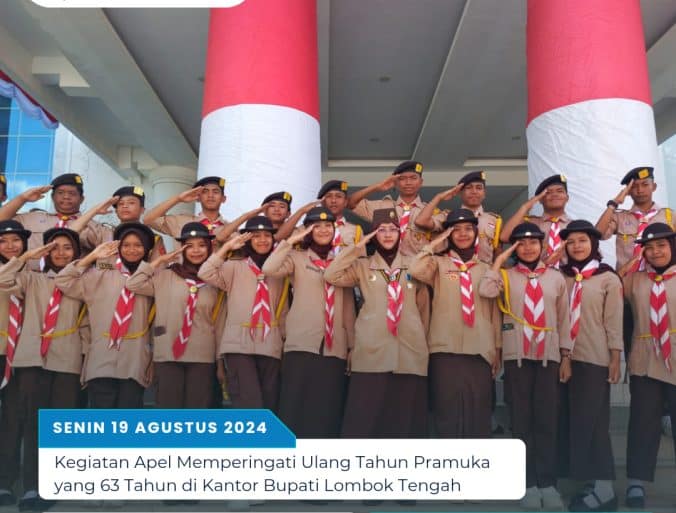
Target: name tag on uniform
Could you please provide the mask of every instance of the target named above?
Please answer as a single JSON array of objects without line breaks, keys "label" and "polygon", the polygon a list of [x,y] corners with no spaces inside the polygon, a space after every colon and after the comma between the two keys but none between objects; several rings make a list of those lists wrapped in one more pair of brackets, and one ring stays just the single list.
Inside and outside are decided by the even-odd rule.
[{"label": "name tag on uniform", "polygon": [[514,324],[512,323],[503,323],[502,326],[501,331],[507,331],[514,330]]}]

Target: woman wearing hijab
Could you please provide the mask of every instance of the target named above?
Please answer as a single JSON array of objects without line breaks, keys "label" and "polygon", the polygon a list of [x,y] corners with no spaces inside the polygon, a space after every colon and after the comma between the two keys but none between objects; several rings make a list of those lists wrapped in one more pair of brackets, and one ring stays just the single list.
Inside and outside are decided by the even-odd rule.
[{"label": "woman wearing hijab", "polygon": [[232,237],[199,268],[198,277],[205,282],[226,292],[227,300],[227,316],[220,340],[218,353],[224,355],[227,387],[234,408],[267,408],[276,412],[279,398],[279,380],[283,340],[280,320],[288,289],[283,279],[266,276],[262,269],[273,248],[275,231],[269,219],[263,216],[257,216],[248,220],[238,236]]},{"label": "woman wearing hijab", "polygon": [[[497,298],[503,293],[499,303],[504,314],[502,328],[502,350],[507,384],[510,388],[510,411],[514,437],[522,439],[526,445],[526,493],[520,504],[526,509],[564,510],[562,500],[556,486],[557,454],[558,390],[559,382],[567,382],[571,376],[569,305],[565,281],[561,273],[541,262],[544,234],[536,224],[525,222],[516,226],[510,237],[511,247],[499,255],[479,284],[479,295],[488,298]],[[517,264],[506,270],[500,268],[514,252]]]},{"label": "woman wearing hijab", "polygon": [[[490,266],[476,258],[475,243],[478,233],[478,220],[469,209],[458,209],[449,213],[444,224],[445,231],[423,248],[414,261],[410,271],[412,276],[431,286],[434,292],[429,338],[429,384],[436,431],[440,437],[459,438],[486,438],[491,436],[492,387],[494,379],[501,367],[500,313],[495,300],[480,297],[475,290]],[[435,257],[435,248],[444,246],[448,242],[448,252]]]},{"label": "woman wearing hijab", "polygon": [[[65,296],[84,302],[87,306],[90,321],[92,342],[86,356],[81,381],[86,384],[91,408],[142,408],[144,390],[152,381],[152,353],[149,342],[152,299],[134,294],[126,286],[127,278],[137,270],[141,262],[147,261],[154,244],[154,234],[148,227],[140,223],[131,222],[119,225],[114,232],[114,240],[100,245],[85,257],[66,266],[56,277],[56,284]],[[97,260],[109,258],[116,255],[115,264],[101,262],[92,267]]]},{"label": "woman wearing hijab", "polygon": [[[309,211],[303,221],[305,228],[280,243],[263,265],[263,272],[270,277],[289,277],[294,291],[292,304],[286,320],[286,337],[282,362],[280,404],[280,419],[300,438],[336,438],[340,433],[346,390],[346,358],[353,339],[355,314],[352,290],[331,285],[324,280],[324,272],[333,259],[333,246],[335,217],[326,207],[316,207]],[[300,242],[300,249],[293,249]]]},{"label": "woman wearing hijab", "polygon": [[[421,315],[428,307],[426,286],[411,277],[409,270],[410,257],[403,257],[399,252],[400,230],[395,209],[378,209],[374,213],[372,225],[375,230],[358,243],[341,251],[325,272],[324,279],[336,287],[360,287],[364,300],[355,325],[355,344],[348,356],[351,373],[342,431],[342,437],[367,438],[415,437],[426,435],[428,346],[425,335],[427,331]],[[372,256],[359,258],[360,253],[372,238],[376,249]]]},{"label": "woman wearing hijab", "polygon": [[584,490],[571,501],[569,511],[612,511],[618,508],[613,486],[615,477],[614,462],[609,432],[610,404],[610,385],[620,380],[620,358],[623,347],[622,336],[623,310],[622,283],[611,267],[602,262],[599,247],[601,233],[587,220],[573,220],[560,234],[565,243],[567,263],[561,266],[570,300],[570,309],[572,377],[568,383],[568,405],[561,408],[569,412],[565,419],[569,442],[569,470],[571,478],[589,482]]},{"label": "woman wearing hijab", "polygon": [[[127,279],[127,287],[132,293],[155,298],[156,312],[153,328],[154,348],[153,352],[154,374],[157,380],[157,391],[156,404],[158,408],[210,408],[213,400],[213,377],[216,371],[217,347],[216,328],[223,320],[222,296],[217,289],[204,283],[197,275],[200,267],[212,253],[212,241],[214,237],[202,223],[190,222],[182,227],[180,237],[175,238],[183,245],[177,250],[159,257],[150,263],[142,262],[134,274]],[[181,263],[174,263],[167,268],[166,264],[182,255]]]},{"label": "woman wearing hijab", "polygon": [[[625,504],[630,508],[643,508],[645,504],[644,481],[653,481],[660,440],[660,421],[666,401],[673,426],[676,422],[676,298],[676,253],[676,233],[666,223],[653,223],[648,226],[636,242],[643,247],[642,255],[647,263],[645,271],[633,272],[624,277],[624,293],[632,308],[634,319],[634,328],[630,353],[627,358],[630,376],[630,390],[631,394],[627,449],[627,471],[628,485]],[[626,267],[630,268],[639,258],[635,258]],[[676,446],[676,431],[671,432]]]}]

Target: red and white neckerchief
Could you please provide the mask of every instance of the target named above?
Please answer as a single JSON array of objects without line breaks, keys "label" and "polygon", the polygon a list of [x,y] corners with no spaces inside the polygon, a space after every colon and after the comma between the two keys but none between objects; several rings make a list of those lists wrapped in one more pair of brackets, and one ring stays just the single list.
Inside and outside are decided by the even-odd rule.
[{"label": "red and white neckerchief", "polygon": [[397,268],[389,271],[385,269],[382,271],[388,282],[387,291],[388,302],[387,307],[387,325],[388,329],[393,336],[398,336],[398,325],[400,321],[403,307],[403,290],[399,280],[401,273],[401,269]]},{"label": "red and white neckerchief", "polygon": [[[545,310],[543,290],[539,281],[539,276],[546,271],[546,267],[538,268],[532,270],[520,263],[513,268],[517,271],[526,275],[528,279],[525,291],[523,313],[525,324],[523,328],[523,352],[524,356],[529,355],[531,343],[536,344],[536,358],[541,359],[544,357],[545,323]],[[533,328],[542,328],[537,330]]]},{"label": "red and white neckerchief", "polygon": [[[637,230],[636,239],[642,237],[643,232],[660,210],[653,208],[647,212],[645,214],[639,210],[632,211],[631,214],[635,217],[639,224]],[[645,259],[641,257],[632,267],[629,272],[644,271],[645,269]],[[642,248],[639,244],[634,243],[632,258],[640,257]]]},{"label": "red and white neckerchief", "polygon": [[9,310],[7,336],[6,361],[3,379],[0,385],[0,389],[4,388],[8,383],[11,377],[12,367],[14,356],[22,328],[23,318],[23,301],[13,295],[9,296]]},{"label": "red and white neckerchief", "polygon": [[[334,333],[334,317],[335,295],[335,286],[332,285],[325,281],[324,280],[325,303],[325,342],[328,349],[332,348]],[[319,258],[317,259],[311,259],[312,263],[320,269],[325,270],[331,262],[331,260],[323,260]]]},{"label": "red and white neckerchief", "polygon": [[477,263],[471,260],[466,262],[464,262],[460,259],[450,255],[451,260],[460,271],[460,288],[461,296],[462,316],[464,324],[470,327],[474,327],[475,315],[475,310],[472,280],[469,270]]},{"label": "red and white neckerchief", "polygon": [[671,371],[671,365],[670,360],[671,356],[670,325],[667,298],[664,282],[676,276],[676,272],[661,275],[654,272],[647,272],[653,283],[650,296],[650,331],[654,344],[657,356],[663,359],[667,370]]},{"label": "red and white neckerchief", "polygon": [[571,268],[575,271],[575,282],[571,291],[570,300],[570,335],[573,347],[579,332],[580,325],[581,305],[583,286],[583,280],[590,278],[599,267],[599,261],[594,259],[585,265],[582,271],[575,267]]},{"label": "red and white neckerchief", "polygon": [[63,295],[61,290],[56,287],[54,287],[53,291],[48,303],[43,320],[41,336],[41,343],[40,352],[42,357],[44,358],[48,352],[57,323],[58,319],[61,300]]},{"label": "red and white neckerchief", "polygon": [[399,220],[400,228],[400,238],[403,242],[405,236],[410,219],[411,210],[417,207],[417,204],[415,202],[408,204],[400,201],[399,206],[403,209],[403,213]]},{"label": "red and white neckerchief", "polygon": [[204,284],[203,282],[189,278],[185,278],[185,283],[189,290],[189,294],[184,312],[182,327],[173,343],[172,350],[175,359],[179,359],[185,352],[192,328],[194,316],[197,304],[199,290]]},{"label": "red and white neckerchief", "polygon": [[199,221],[202,224],[207,228],[210,235],[214,235],[214,230],[215,228],[223,226],[225,224],[219,219],[218,219],[214,221],[209,220],[209,219],[205,217]]},{"label": "red and white neckerchief", "polygon": [[257,280],[257,284],[250,321],[250,337],[255,340],[256,327],[262,322],[263,330],[263,341],[271,330],[271,313],[269,293],[269,289],[265,280],[265,276],[255,262],[249,257],[247,262],[250,269],[255,275]]},{"label": "red and white neckerchief", "polygon": [[[551,255],[557,251],[561,246],[562,242],[560,234],[560,219],[557,217],[551,217],[546,220],[550,222],[550,227],[548,232],[547,241],[547,248],[546,252],[547,256]],[[558,261],[551,265],[558,269],[559,267],[559,263]]]},{"label": "red and white neckerchief", "polygon": [[72,220],[76,220],[78,217],[78,215],[63,215],[57,214],[57,218],[58,218],[57,222],[55,225],[56,228],[67,228],[67,223]]},{"label": "red and white neckerchief", "polygon": [[[109,349],[114,347],[119,351],[122,339],[126,334],[130,326],[135,300],[135,294],[127,289],[126,285],[121,291],[117,301],[110,328],[110,336]],[[123,276],[127,277],[131,274],[123,264],[119,256],[115,263],[116,268]]]},{"label": "red and white neckerchief", "polygon": [[331,254],[335,257],[340,251],[343,242],[341,233],[339,228],[345,225],[345,218],[341,216],[336,221],[334,225],[334,237],[333,237]]}]

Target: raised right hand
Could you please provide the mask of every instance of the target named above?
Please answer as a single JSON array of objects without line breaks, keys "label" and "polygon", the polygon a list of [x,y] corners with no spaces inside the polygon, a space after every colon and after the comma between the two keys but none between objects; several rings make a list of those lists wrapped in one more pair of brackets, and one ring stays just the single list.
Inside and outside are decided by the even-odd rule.
[{"label": "raised right hand", "polygon": [[465,185],[461,183],[462,184],[458,184],[452,188],[442,192],[439,195],[441,201],[447,201],[458,195]]},{"label": "raised right hand", "polygon": [[105,242],[99,245],[89,254],[90,260],[106,259],[113,256],[117,254],[119,246],[119,241],[116,240]]},{"label": "raised right hand", "polygon": [[21,198],[26,202],[34,202],[44,198],[45,194],[54,188],[50,185],[46,185],[44,186],[34,187],[27,190],[21,193]]},{"label": "raised right hand", "polygon": [[514,252],[519,245],[521,241],[517,241],[505,250],[499,254],[496,258],[493,265],[501,268],[504,264],[510,257]]},{"label": "raised right hand", "polygon": [[634,182],[633,178],[622,190],[615,198],[614,201],[619,205],[621,205],[625,200],[627,196],[630,192]]},{"label": "raised right hand", "polygon": [[244,232],[246,233],[239,234],[233,237],[226,242],[220,250],[227,251],[233,251],[242,248],[248,240],[249,241],[253,236],[253,232]]},{"label": "raised right hand", "polygon": [[436,247],[440,245],[445,241],[447,241],[448,237],[449,237],[453,230],[453,227],[449,227],[438,235],[433,239],[430,241],[429,246],[432,248]]},{"label": "raised right hand", "polygon": [[158,268],[164,266],[173,261],[177,260],[186,246],[184,245],[179,248],[173,251],[167,253],[158,257],[151,262],[151,266],[154,268]]},{"label": "raised right hand", "polygon": [[22,254],[18,258],[25,263],[29,260],[35,259],[39,259],[47,255],[56,245],[56,241],[53,241],[47,244],[27,251]]},{"label": "raised right hand", "polygon": [[362,237],[359,242],[355,244],[355,248],[360,249],[366,247],[366,246],[371,239],[375,237],[377,230],[375,230],[371,232]]},{"label": "raised right hand", "polygon": [[390,175],[390,176],[378,184],[377,188],[375,189],[378,191],[386,191],[395,187],[398,181],[398,176],[396,175]]},{"label": "raised right hand", "polygon": [[293,234],[286,239],[288,243],[292,246],[304,240],[305,236],[311,233],[313,229],[313,225],[308,225],[310,226],[304,227]]},{"label": "raised right hand", "polygon": [[200,195],[204,188],[203,186],[199,186],[194,188],[187,190],[179,194],[178,198],[180,202],[186,203],[195,202],[199,201]]}]

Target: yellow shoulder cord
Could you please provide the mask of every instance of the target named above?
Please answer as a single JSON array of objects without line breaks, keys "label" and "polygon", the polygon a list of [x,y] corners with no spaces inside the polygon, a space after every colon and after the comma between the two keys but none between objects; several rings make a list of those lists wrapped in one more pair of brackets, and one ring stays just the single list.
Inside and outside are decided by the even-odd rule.
[{"label": "yellow shoulder cord", "polygon": [[290,282],[287,276],[284,281],[282,293],[275,312],[275,317],[277,321],[280,319],[283,309],[288,297]]},{"label": "yellow shoulder cord", "polygon": [[672,212],[670,208],[665,208],[665,216],[666,222],[672,229],[673,230],[674,229],[674,225],[672,223]]},{"label": "yellow shoulder cord", "polygon": [[218,293],[216,303],[212,311],[211,317],[211,321],[213,325],[214,324],[220,312],[225,296],[225,291],[221,290]]},{"label": "yellow shoulder cord", "polygon": [[505,269],[501,269],[500,271],[504,287],[503,294],[499,295],[497,299],[499,309],[503,314],[507,314],[520,324],[528,327],[536,331],[553,331],[553,328],[549,327],[540,327],[534,326],[522,319],[514,315],[514,314],[511,310],[511,305],[509,301],[510,290],[509,289],[509,282],[507,272]]},{"label": "yellow shoulder cord", "polygon": [[496,220],[492,245],[494,249],[498,249],[498,248],[500,244],[500,234],[502,227],[502,220],[501,216],[496,216]]},{"label": "yellow shoulder cord", "polygon": [[361,239],[362,234],[362,230],[361,226],[357,224],[356,227],[354,239],[354,244],[356,245]]},{"label": "yellow shoulder cord", "polygon": [[70,335],[74,333],[78,330],[81,325],[83,319],[87,310],[87,306],[83,304],[79,312],[77,320],[75,326],[61,331],[56,331],[51,334],[47,334],[41,333],[41,337],[49,338],[53,339],[62,337]]},{"label": "yellow shoulder cord", "polygon": [[[153,321],[155,317],[156,311],[156,306],[154,302],[149,312],[146,327],[141,331],[137,332],[128,334],[123,336],[122,339],[125,340],[140,338],[147,334]],[[102,335],[105,337],[110,337],[110,333],[106,332]]]},{"label": "yellow shoulder cord", "polygon": [[[635,338],[640,339],[645,339],[652,338],[652,334],[647,334],[639,335]],[[676,328],[673,328],[669,330],[669,333],[672,334],[676,333]]]}]

